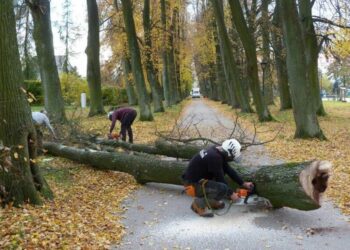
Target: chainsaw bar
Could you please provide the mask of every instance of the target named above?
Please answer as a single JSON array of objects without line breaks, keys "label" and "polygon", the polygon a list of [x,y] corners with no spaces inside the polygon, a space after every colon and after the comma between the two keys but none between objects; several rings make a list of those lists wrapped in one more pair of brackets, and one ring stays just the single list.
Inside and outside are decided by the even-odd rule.
[{"label": "chainsaw bar", "polygon": [[239,198],[237,201],[233,203],[233,205],[244,206],[257,206],[272,207],[272,206],[269,200],[265,198],[259,196],[255,194],[251,195],[250,195],[245,204],[245,197]]}]

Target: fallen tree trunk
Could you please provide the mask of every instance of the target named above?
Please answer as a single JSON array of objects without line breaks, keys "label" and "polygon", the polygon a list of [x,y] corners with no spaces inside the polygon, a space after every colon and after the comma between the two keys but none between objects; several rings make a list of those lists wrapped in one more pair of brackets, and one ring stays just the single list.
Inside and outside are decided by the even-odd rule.
[{"label": "fallen tree trunk", "polygon": [[148,154],[161,155],[177,158],[187,159],[191,159],[195,154],[201,150],[205,146],[189,145],[182,144],[176,143],[171,143],[163,139],[159,139],[155,141],[155,146],[153,146],[142,144],[132,144],[122,141],[111,140],[107,140],[95,138],[92,138],[88,140],[96,144],[103,145],[113,147],[120,147],[129,150],[146,153]]},{"label": "fallen tree trunk", "polygon": [[[257,194],[268,199],[274,207],[289,207],[304,210],[312,210],[320,207],[320,196],[326,190],[331,168],[331,164],[326,161],[314,161],[310,162],[295,163],[267,166],[262,167],[256,170],[250,170],[238,165],[233,166],[245,181],[252,181],[256,184]],[[54,143],[45,143],[44,148],[52,155],[59,156],[90,165],[101,170],[109,170],[125,172],[133,175],[138,182],[142,183],[153,182],[175,184],[182,185],[181,176],[187,164],[183,162],[173,161],[163,161],[151,156],[140,156],[117,153],[111,153],[103,151],[85,150]]]}]

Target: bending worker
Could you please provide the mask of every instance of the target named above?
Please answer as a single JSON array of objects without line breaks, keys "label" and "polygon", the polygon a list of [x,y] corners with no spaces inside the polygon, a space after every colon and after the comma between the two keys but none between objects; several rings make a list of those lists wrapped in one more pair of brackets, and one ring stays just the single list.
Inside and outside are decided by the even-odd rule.
[{"label": "bending worker", "polygon": [[108,117],[112,122],[110,127],[110,131],[108,137],[112,139],[112,132],[118,119],[121,123],[121,127],[120,134],[122,140],[126,142],[126,132],[128,132],[129,142],[129,143],[133,143],[133,134],[131,126],[136,118],[137,114],[136,110],[133,109],[128,107],[122,107],[124,108],[119,108],[115,110],[108,113]]},{"label": "bending worker", "polygon": [[39,152],[42,148],[42,142],[43,134],[41,130],[42,125],[43,126],[46,126],[50,131],[54,138],[55,139],[57,139],[55,132],[52,126],[51,126],[49,118],[47,116],[47,112],[44,110],[39,111],[41,112],[32,112],[32,119],[34,123],[36,129],[37,137],[37,146],[39,150]]},{"label": "bending worker", "polygon": [[220,209],[224,208],[225,204],[222,200],[225,197],[235,201],[239,198],[235,192],[230,188],[224,178],[225,173],[226,174],[239,185],[247,189],[253,188],[253,182],[244,182],[234,169],[229,166],[228,162],[235,160],[240,156],[241,145],[236,139],[230,139],[224,141],[221,146],[213,146],[207,149],[202,150],[191,159],[185,173],[182,175],[187,194],[192,189],[192,194],[195,198],[191,206],[192,210],[199,215],[205,217],[213,217],[213,213],[206,211],[209,206],[213,209]]}]

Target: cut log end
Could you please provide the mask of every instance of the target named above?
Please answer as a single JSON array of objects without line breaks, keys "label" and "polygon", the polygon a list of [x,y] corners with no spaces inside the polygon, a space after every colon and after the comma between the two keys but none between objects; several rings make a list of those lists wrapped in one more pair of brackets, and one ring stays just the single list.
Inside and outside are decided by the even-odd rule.
[{"label": "cut log end", "polygon": [[331,171],[332,165],[329,161],[312,161],[309,166],[302,171],[299,177],[300,182],[306,194],[316,203],[320,206],[320,200],[323,194],[326,190],[328,186],[328,180],[331,175]]}]

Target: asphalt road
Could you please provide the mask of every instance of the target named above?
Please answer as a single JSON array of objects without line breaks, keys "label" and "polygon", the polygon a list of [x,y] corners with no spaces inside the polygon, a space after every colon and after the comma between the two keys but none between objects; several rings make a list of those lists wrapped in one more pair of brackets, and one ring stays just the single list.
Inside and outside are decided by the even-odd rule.
[{"label": "asphalt road", "polygon": [[[125,210],[123,223],[126,227],[126,234],[121,244],[113,249],[214,249],[222,250],[231,249],[303,249],[308,250],[312,249],[319,250],[326,249],[337,250],[350,249],[350,219],[340,214],[330,201],[325,201],[320,209],[306,212],[288,208],[282,208],[274,211],[263,206],[245,206],[233,205],[227,214],[210,218],[201,218],[191,211],[190,206],[192,199],[182,193],[182,186],[150,183],[145,185],[134,193],[132,197],[125,201]],[[228,127],[232,126],[232,122],[228,119],[220,116],[200,99],[195,99],[186,111],[185,116],[195,114],[202,127],[207,128],[213,126],[217,123]],[[243,152],[242,164],[253,167],[282,162],[268,157],[263,147],[252,147],[247,151]]]}]

